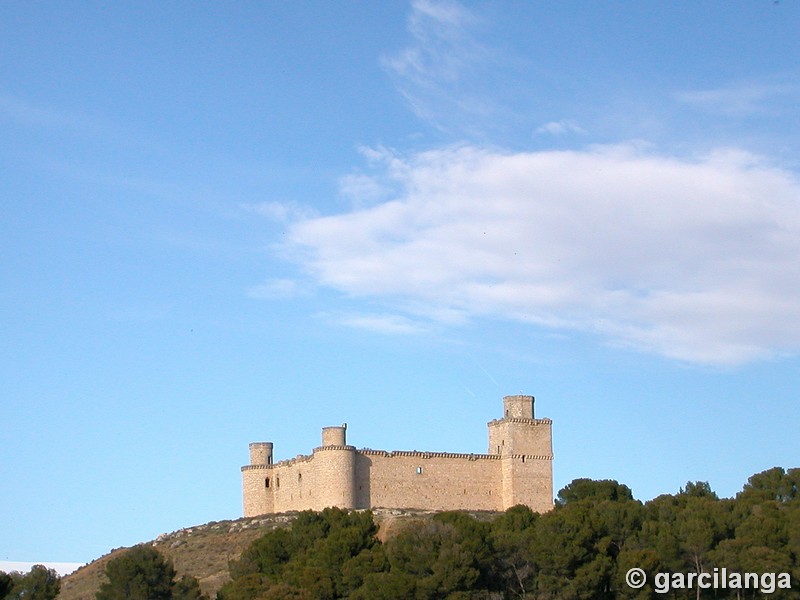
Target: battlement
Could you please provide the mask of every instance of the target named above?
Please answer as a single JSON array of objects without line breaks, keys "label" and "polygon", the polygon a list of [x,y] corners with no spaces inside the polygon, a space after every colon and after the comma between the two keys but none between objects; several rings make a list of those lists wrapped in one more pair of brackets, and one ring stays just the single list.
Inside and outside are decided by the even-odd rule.
[{"label": "battlement", "polygon": [[357,449],[353,446],[347,445],[324,445],[313,449],[312,452],[316,454],[318,452],[343,450],[346,451],[354,451]]},{"label": "battlement", "polygon": [[440,458],[452,458],[472,460],[494,460],[500,457],[495,455],[487,454],[436,452],[412,451],[390,451],[367,449],[359,449],[358,453],[367,456],[380,456],[388,458],[397,457],[414,457],[423,459]]},{"label": "battlement", "polygon": [[552,425],[552,420],[548,418],[535,419],[533,418],[517,418],[511,417],[507,418],[505,417],[500,419],[495,419],[489,422],[487,426],[490,426],[501,423],[515,423],[533,425]]},{"label": "battlement", "polygon": [[313,449],[312,453],[273,463],[273,444],[269,442],[250,443],[250,464],[242,467],[244,511],[245,516],[310,509],[319,510],[328,506],[356,509],[379,507],[412,508],[427,510],[479,510],[500,511],[517,504],[524,504],[541,513],[553,507],[551,419],[533,417],[533,396],[516,395],[503,397],[503,417],[488,422],[489,452],[484,454],[452,452],[358,449],[346,441],[347,424],[322,428],[322,445]]}]

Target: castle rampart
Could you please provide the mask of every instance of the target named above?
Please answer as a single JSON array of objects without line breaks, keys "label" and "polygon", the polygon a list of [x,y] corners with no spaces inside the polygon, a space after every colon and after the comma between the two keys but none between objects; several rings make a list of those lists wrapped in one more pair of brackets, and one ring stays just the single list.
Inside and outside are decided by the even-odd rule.
[{"label": "castle rampart", "polygon": [[358,449],[346,443],[346,425],[322,428],[322,446],[313,449],[312,454],[272,463],[272,442],[250,443],[250,464],[242,467],[244,516],[338,506],[344,508],[414,508],[436,510],[504,510],[516,504],[526,504],[539,513],[552,509],[552,461],[551,420],[533,418],[533,396],[506,396],[504,400],[504,417],[489,422],[489,452],[485,454]]}]

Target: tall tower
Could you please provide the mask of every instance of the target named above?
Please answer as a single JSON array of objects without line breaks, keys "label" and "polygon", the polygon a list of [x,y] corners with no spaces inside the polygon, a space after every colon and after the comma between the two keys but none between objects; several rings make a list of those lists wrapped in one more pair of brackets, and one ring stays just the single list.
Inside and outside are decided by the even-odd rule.
[{"label": "tall tower", "polygon": [[341,426],[325,427],[322,431],[322,446],[314,449],[313,453],[316,466],[316,476],[320,482],[325,482],[324,487],[319,490],[318,503],[321,508],[331,506],[350,509],[356,508],[355,485],[355,472],[356,448],[346,444],[346,423]]},{"label": "tall tower", "polygon": [[504,417],[488,422],[489,446],[489,454],[499,455],[501,462],[501,482],[503,502],[503,510],[518,504],[528,505],[536,512],[547,512],[553,505],[552,462],[552,420],[534,418],[534,396],[517,395],[503,397]]}]

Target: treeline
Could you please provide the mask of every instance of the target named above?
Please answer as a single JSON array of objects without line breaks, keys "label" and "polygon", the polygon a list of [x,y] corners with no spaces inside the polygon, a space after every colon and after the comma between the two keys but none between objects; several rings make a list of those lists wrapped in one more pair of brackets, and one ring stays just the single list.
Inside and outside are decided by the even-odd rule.
[{"label": "treeline", "polygon": [[[383,544],[375,538],[377,527],[370,512],[348,512],[337,509],[301,513],[288,529],[276,529],[254,542],[230,568],[232,580],[219,591],[218,600],[335,600],[444,599],[448,600],[524,598],[533,599],[716,598],[800,598],[800,498],[800,469],[772,469],[753,476],[734,499],[719,499],[706,482],[689,483],[678,494],[661,496],[645,503],[633,499],[630,488],[615,481],[575,480],[559,492],[555,509],[541,516],[520,505],[487,522],[459,512],[440,513],[430,519],[409,522]],[[679,589],[667,589],[658,573],[712,573],[716,569],[718,589],[705,589],[676,580]],[[780,582],[761,579],[756,587],[741,581],[723,589],[720,577],[733,573],[788,573]],[[643,570],[648,582],[638,590],[630,587],[624,577],[634,566]]]},{"label": "treeline", "polygon": [[7,573],[0,571],[0,600],[54,600],[60,591],[60,578],[57,572],[42,565],[35,565],[25,574],[17,572]]},{"label": "treeline", "polygon": [[[197,579],[186,575],[178,578],[171,562],[152,546],[142,545],[130,549],[120,556],[110,561],[105,568],[105,580],[96,595],[96,600],[209,600],[202,594]],[[27,574],[0,572],[0,600],[55,600],[60,592],[60,579],[56,571],[36,564]]]},{"label": "treeline", "polygon": [[[753,476],[734,499],[719,499],[706,482],[689,483],[675,495],[663,495],[645,503],[634,499],[629,488],[615,481],[575,480],[559,492],[555,509],[540,516],[524,506],[516,506],[488,521],[459,512],[445,512],[426,519],[405,521],[384,543],[377,539],[378,528],[370,511],[350,512],[333,508],[320,512],[302,511],[288,528],[274,529],[254,542],[230,566],[231,580],[217,593],[217,600],[428,600],[579,599],[594,600],[672,598],[800,598],[800,469],[775,468]],[[196,579],[186,576],[178,578],[171,562],[150,545],[135,547],[108,563],[97,600],[205,600]],[[28,575],[0,573],[0,600],[52,600],[58,594],[59,580],[54,571],[37,565]],[[714,572],[716,589],[704,589],[667,576]],[[728,573],[787,574],[781,581],[760,579],[756,585],[723,580]],[[625,575],[634,567],[642,570],[647,582],[637,590],[629,586]]]}]

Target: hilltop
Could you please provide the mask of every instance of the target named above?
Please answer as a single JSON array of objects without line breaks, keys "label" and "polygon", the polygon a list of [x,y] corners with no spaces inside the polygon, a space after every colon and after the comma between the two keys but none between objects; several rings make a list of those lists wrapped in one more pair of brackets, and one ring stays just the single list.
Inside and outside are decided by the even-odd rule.
[{"label": "hilltop", "polygon": [[[189,575],[197,578],[203,592],[213,598],[222,585],[229,580],[228,565],[230,561],[237,558],[250,543],[273,529],[288,526],[298,513],[287,513],[212,522],[182,529],[158,536],[155,540],[143,543],[153,546],[172,561],[179,576]],[[118,548],[86,565],[64,578],[58,600],[93,600],[104,578],[103,573],[107,563],[124,552],[127,548]],[[378,537],[383,541],[391,535],[398,521],[410,518],[422,518],[432,516],[436,511],[384,509],[372,509],[379,527]],[[477,513],[470,513],[480,519],[491,519],[496,513]]]}]

